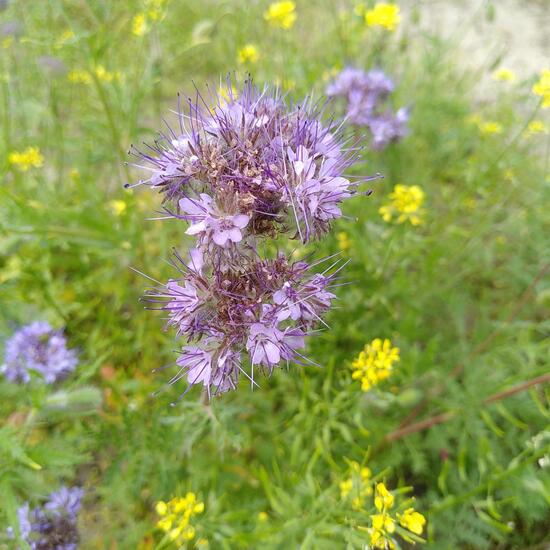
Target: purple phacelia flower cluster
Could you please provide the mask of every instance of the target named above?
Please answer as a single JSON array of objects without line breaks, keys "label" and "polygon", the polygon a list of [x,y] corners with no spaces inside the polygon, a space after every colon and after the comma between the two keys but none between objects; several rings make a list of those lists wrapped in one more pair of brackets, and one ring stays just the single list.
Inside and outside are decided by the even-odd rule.
[{"label": "purple phacelia flower cluster", "polygon": [[[77,525],[77,518],[81,505],[81,500],[84,494],[84,489],[77,487],[69,488],[63,487],[59,490],[51,493],[44,504],[31,510],[28,502],[18,509],[19,532],[21,539],[28,543],[32,550],[45,550],[49,549],[62,550],[77,550],[79,539]],[[7,534],[12,538],[14,537],[14,529],[10,527]]]},{"label": "purple phacelia flower cluster", "polygon": [[374,69],[368,72],[356,68],[348,67],[341,71],[334,81],[327,86],[326,93],[329,97],[343,96],[347,101],[347,120],[356,125],[368,127],[372,136],[371,147],[376,150],[382,150],[391,143],[399,140],[408,134],[409,108],[400,108],[395,114],[388,108],[384,108],[388,98],[394,90],[394,83],[381,69]]},{"label": "purple phacelia flower cluster", "polygon": [[66,340],[62,332],[54,329],[46,322],[35,321],[19,329],[6,343],[4,364],[0,367],[0,371],[9,381],[19,383],[30,383],[32,373],[39,375],[45,383],[50,384],[63,379],[76,368],[78,361],[76,352],[67,348]]},{"label": "purple phacelia flower cluster", "polygon": [[[344,177],[343,173],[355,161],[357,150],[345,147],[340,125],[321,122],[321,112],[309,99],[299,105],[289,106],[277,91],[259,90],[248,80],[237,96],[229,82],[223,98],[213,93],[207,99],[200,95],[188,100],[187,112],[178,109],[178,130],[170,128],[144,152],[135,150],[151,177],[139,182],[163,193],[166,217],[187,221],[186,233],[197,238],[187,260],[175,252],[173,264],[181,276],[147,292],[146,298],[167,313],[168,323],[190,344],[183,347],[177,360],[178,370],[171,383],[186,377],[189,385],[202,384],[209,395],[235,388],[242,374],[254,384],[257,370],[269,374],[284,363],[308,361],[300,351],[305,345],[305,339],[329,308],[335,296],[330,290],[338,271],[330,273],[338,261],[320,274],[312,272],[313,266],[304,261],[292,261],[280,251],[271,258],[262,257],[259,245],[262,239],[274,239],[282,235],[306,243],[327,233],[333,220],[342,216],[341,203],[356,193],[359,181]],[[243,366],[243,356],[247,356],[249,367]]]}]

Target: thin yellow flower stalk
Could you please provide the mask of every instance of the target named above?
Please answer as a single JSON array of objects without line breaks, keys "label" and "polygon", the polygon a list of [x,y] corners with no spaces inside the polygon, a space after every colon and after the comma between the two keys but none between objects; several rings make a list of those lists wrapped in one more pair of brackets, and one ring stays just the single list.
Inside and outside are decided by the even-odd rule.
[{"label": "thin yellow flower stalk", "polygon": [[38,147],[33,147],[31,146],[20,152],[16,151],[9,154],[8,159],[9,164],[13,165],[23,172],[25,172],[32,168],[38,168],[43,166],[44,158]]},{"label": "thin yellow flower stalk", "polygon": [[345,501],[350,501],[351,505],[354,510],[358,510],[363,509],[366,497],[371,496],[372,492],[371,480],[372,474],[371,470],[367,467],[361,466],[357,461],[352,461],[350,465],[350,477],[340,482],[339,486],[341,499]]},{"label": "thin yellow flower stalk", "polygon": [[264,15],[265,20],[273,26],[287,30],[293,26],[296,20],[297,16],[295,11],[296,7],[294,1],[283,1],[270,4],[270,5]]},{"label": "thin yellow flower stalk", "polygon": [[352,364],[353,373],[351,378],[361,381],[361,387],[364,392],[368,391],[390,376],[393,370],[393,365],[400,360],[399,352],[399,348],[393,347],[389,339],[384,339],[376,338],[370,343],[366,345]]},{"label": "thin yellow flower stalk", "polygon": [[389,196],[390,202],[379,209],[379,212],[385,222],[395,221],[398,223],[410,222],[414,227],[423,223],[422,216],[423,212],[421,208],[424,201],[424,192],[418,185],[408,186],[401,184],[396,184],[393,191]]},{"label": "thin yellow flower stalk", "polygon": [[369,27],[380,27],[388,31],[393,32],[395,31],[401,19],[399,6],[387,3],[377,3],[374,8],[366,11],[364,16],[366,25]]},{"label": "thin yellow flower stalk", "polygon": [[542,97],[542,107],[546,108],[550,107],[550,69],[544,69],[541,74],[540,79],[534,84],[532,88],[532,92],[536,95]]}]

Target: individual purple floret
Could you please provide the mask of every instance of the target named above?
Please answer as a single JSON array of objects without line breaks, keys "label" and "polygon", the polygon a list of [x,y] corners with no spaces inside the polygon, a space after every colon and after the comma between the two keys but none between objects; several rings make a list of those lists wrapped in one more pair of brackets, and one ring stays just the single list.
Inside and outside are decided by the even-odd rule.
[{"label": "individual purple floret", "polygon": [[25,383],[31,382],[31,373],[38,374],[48,385],[64,378],[77,367],[78,359],[75,350],[67,349],[66,340],[62,332],[54,330],[47,322],[35,321],[19,330],[6,342],[5,357],[5,363],[0,367],[0,371],[10,382]]},{"label": "individual purple floret", "polygon": [[[84,493],[83,489],[77,487],[71,488],[62,487],[59,491],[51,493],[46,503],[42,506],[38,506],[31,511],[27,502],[18,509],[19,532],[21,539],[28,543],[32,550],[77,550],[79,539],[77,527],[77,516],[81,506],[81,500]],[[15,537],[14,529],[10,527],[7,534],[11,539]]]},{"label": "individual purple floret", "polygon": [[383,149],[390,143],[398,140],[407,134],[407,126],[409,115],[409,110],[405,108],[399,109],[395,115],[389,111],[382,113],[381,109],[394,89],[394,83],[382,70],[376,69],[366,72],[360,69],[348,67],[341,71],[334,81],[327,86],[326,91],[327,96],[331,97],[340,96],[345,98],[347,102],[346,119],[353,124],[360,126],[367,126],[372,134],[372,147],[377,150]]},{"label": "individual purple floret", "polygon": [[[273,258],[265,256],[263,241],[280,237],[307,242],[320,238],[329,231],[333,221],[342,216],[341,203],[357,193],[358,181],[343,175],[356,159],[357,150],[345,148],[341,125],[323,121],[319,110],[309,98],[299,105],[289,106],[277,90],[258,89],[249,81],[235,94],[229,81],[223,98],[215,94],[189,99],[187,112],[178,111],[178,128],[167,130],[146,152],[134,151],[152,175],[140,183],[162,192],[166,216],[187,223],[185,232],[195,238],[195,245],[186,261],[176,251],[173,263],[181,276],[147,292],[145,299],[166,313],[168,325],[186,340],[176,361],[178,369],[170,384],[185,378],[190,386],[202,385],[208,396],[235,388],[242,374],[255,386],[258,371],[271,374],[276,368],[292,362],[308,362],[302,354],[306,338],[329,309],[335,296],[329,289],[334,283],[336,273],[327,274],[338,262],[319,275],[304,261],[293,262],[281,252]],[[384,93],[374,74],[371,85]]]}]

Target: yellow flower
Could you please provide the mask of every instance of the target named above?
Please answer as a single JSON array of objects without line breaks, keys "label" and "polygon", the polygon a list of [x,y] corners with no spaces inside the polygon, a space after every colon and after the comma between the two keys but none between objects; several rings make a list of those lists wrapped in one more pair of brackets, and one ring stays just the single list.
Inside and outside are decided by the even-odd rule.
[{"label": "yellow flower", "polygon": [[398,24],[399,24],[400,20],[399,6],[387,3],[377,3],[374,8],[366,11],[365,14],[365,21],[368,27],[381,27],[389,31],[395,31]]},{"label": "yellow flower", "polygon": [[5,37],[1,42],[2,48],[4,49],[8,49],[10,48],[14,41],[13,36],[7,36],[9,37]]},{"label": "yellow flower", "polygon": [[267,522],[269,518],[268,514],[266,512],[262,511],[258,513],[258,520],[261,522]]},{"label": "yellow flower", "polygon": [[550,69],[544,69],[541,74],[540,79],[533,85],[532,90],[534,94],[543,98],[542,103],[543,108],[550,107]]},{"label": "yellow flower", "polygon": [[114,80],[120,80],[120,72],[111,72],[106,69],[103,65],[99,65],[94,68],[94,72],[97,78],[101,81],[107,82],[111,82]]},{"label": "yellow flower", "polygon": [[348,252],[351,247],[351,241],[349,238],[348,234],[345,232],[339,232],[337,235],[338,246],[341,251],[345,254]]},{"label": "yellow flower", "polygon": [[109,202],[109,206],[115,215],[119,216],[123,214],[126,210],[127,206],[126,202],[123,200],[113,200]]},{"label": "yellow flower", "polygon": [[352,366],[354,371],[351,378],[361,380],[362,391],[368,391],[374,386],[389,377],[393,369],[393,364],[399,361],[399,348],[392,347],[390,339],[382,340],[378,338],[366,345],[357,358],[353,361]]},{"label": "yellow flower", "polygon": [[526,137],[530,137],[539,134],[543,134],[547,133],[548,129],[547,125],[543,121],[539,120],[534,120],[529,123],[525,132]]},{"label": "yellow flower", "polygon": [[38,168],[42,166],[44,161],[44,158],[38,147],[29,147],[20,152],[15,151],[9,154],[8,158],[8,162],[24,172],[28,171],[31,168]]},{"label": "yellow flower", "polygon": [[497,122],[493,121],[486,121],[482,122],[478,125],[480,133],[483,135],[487,135],[502,134],[503,128],[501,124]]},{"label": "yellow flower", "polygon": [[73,83],[78,84],[88,84],[91,82],[91,78],[90,74],[86,71],[80,70],[73,70],[68,73],[68,80]]},{"label": "yellow flower", "polygon": [[374,503],[377,510],[382,511],[388,509],[392,507],[394,503],[394,499],[393,495],[389,492],[384,483],[377,483],[375,490],[375,494]]},{"label": "yellow flower", "polygon": [[68,29],[61,33],[61,34],[57,40],[54,47],[57,49],[59,49],[72,40],[75,36],[74,32],[72,30]]},{"label": "yellow flower", "polygon": [[414,226],[422,224],[422,220],[421,216],[422,212],[421,207],[424,200],[424,192],[420,187],[415,185],[411,186],[406,186],[398,183],[394,188],[393,192],[389,195],[390,203],[381,207],[378,211],[386,223],[392,221],[395,214],[397,223],[401,223],[408,221]]},{"label": "yellow flower", "polygon": [[147,8],[147,15],[151,21],[157,21],[163,19],[165,14],[163,9],[166,2],[166,0],[147,0],[145,4]]},{"label": "yellow flower", "polygon": [[494,71],[492,75],[493,80],[497,81],[501,81],[512,82],[516,80],[516,76],[514,72],[510,69],[506,68],[501,68]]},{"label": "yellow flower", "polygon": [[167,502],[161,501],[157,502],[155,509],[160,518],[157,523],[157,527],[166,533],[170,539],[179,543],[183,543],[194,538],[196,532],[194,527],[190,523],[191,517],[204,511],[204,502],[197,502],[195,493],[190,492],[184,497],[176,497]]},{"label": "yellow flower", "polygon": [[264,13],[264,17],[272,26],[287,29],[291,28],[295,22],[297,17],[295,10],[296,7],[294,1],[281,1],[270,4],[267,11]]},{"label": "yellow flower", "polygon": [[256,63],[259,57],[259,53],[255,45],[251,44],[247,44],[239,50],[238,55],[238,59],[239,63],[243,64],[250,63]]},{"label": "yellow flower", "polygon": [[345,499],[348,496],[351,491],[353,487],[353,481],[352,479],[348,479],[343,481],[339,483],[341,499]]},{"label": "yellow flower", "polygon": [[412,508],[408,508],[401,514],[397,514],[400,525],[407,529],[413,533],[418,535],[422,534],[426,520],[424,516]]},{"label": "yellow flower", "polygon": [[373,529],[369,529],[370,538],[371,546],[374,548],[386,550],[391,550],[395,549],[395,544],[390,538],[386,537],[384,532]]},{"label": "yellow flower", "polygon": [[140,37],[144,35],[148,32],[148,27],[145,14],[143,13],[139,13],[135,15],[132,21],[132,30],[133,34]]},{"label": "yellow flower", "polygon": [[372,523],[373,529],[384,532],[391,533],[395,532],[395,523],[393,519],[389,515],[385,514],[376,514],[371,516]]}]

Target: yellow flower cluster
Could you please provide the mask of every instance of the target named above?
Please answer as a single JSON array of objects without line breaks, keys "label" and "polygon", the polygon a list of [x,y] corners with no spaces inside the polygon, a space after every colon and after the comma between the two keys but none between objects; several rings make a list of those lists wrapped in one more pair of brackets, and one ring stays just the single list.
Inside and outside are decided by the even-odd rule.
[{"label": "yellow flower cluster", "polygon": [[364,505],[365,497],[372,495],[371,478],[372,474],[370,469],[367,467],[361,467],[356,461],[352,461],[350,466],[351,472],[350,477],[342,481],[339,486],[342,500],[351,500],[351,505],[354,510],[360,510]]},{"label": "yellow flower cluster", "polygon": [[75,84],[87,84],[91,83],[91,78],[90,74],[86,71],[82,70],[73,70],[68,73],[67,77],[69,81]]},{"label": "yellow flower cluster", "polygon": [[367,391],[389,377],[393,369],[393,365],[399,361],[399,348],[393,348],[390,340],[386,339],[375,338],[370,344],[367,344],[363,350],[353,362],[351,366],[353,370],[352,378],[355,380],[361,380],[361,390]]},{"label": "yellow flower cluster", "polygon": [[540,79],[534,84],[532,88],[532,92],[536,95],[542,97],[542,104],[543,108],[550,107],[550,69],[544,69],[541,74]]},{"label": "yellow flower cluster", "polygon": [[373,7],[375,8],[365,11],[364,19],[368,27],[381,27],[391,32],[395,31],[400,21],[400,11],[398,5],[386,3],[378,3]]},{"label": "yellow flower cluster", "polygon": [[69,81],[75,84],[90,84],[92,81],[92,73],[99,79],[98,80],[106,82],[119,81],[121,78],[121,74],[119,71],[113,72],[109,71],[102,65],[98,65],[93,69],[93,73],[85,70],[73,70],[69,72],[67,76]]},{"label": "yellow flower cluster", "polygon": [[28,171],[31,168],[38,168],[42,166],[44,161],[44,158],[38,147],[29,147],[20,152],[15,151],[9,154],[8,158],[8,162],[24,172]]},{"label": "yellow flower cluster", "polygon": [[132,20],[132,33],[135,35],[140,37],[145,35],[150,29],[150,22],[155,22],[163,19],[165,15],[164,8],[165,0],[147,0],[145,3],[145,11],[137,13]]},{"label": "yellow flower cluster", "polygon": [[512,82],[516,80],[516,75],[511,69],[505,68],[500,68],[493,72],[492,76],[493,80],[498,81],[508,82]]},{"label": "yellow flower cluster", "polygon": [[361,386],[363,391],[368,391],[373,387],[390,376],[393,369],[393,365],[400,360],[399,352],[399,348],[393,347],[389,339],[382,339],[376,338],[361,351],[358,357],[353,361],[352,366],[353,371],[352,378],[356,380],[361,380]]},{"label": "yellow flower cluster", "polygon": [[543,121],[539,120],[532,120],[528,125],[525,132],[525,137],[531,137],[540,134],[546,134],[548,131],[548,127]]},{"label": "yellow flower cluster", "polygon": [[[377,483],[375,490],[374,504],[378,513],[370,516],[371,520],[371,527],[367,528],[370,538],[370,542],[373,548],[390,550],[395,548],[395,543],[392,536],[396,529],[396,519],[400,525],[415,535],[421,535],[423,531],[426,521],[423,515],[411,508],[407,508],[402,514],[397,513],[395,519],[391,514],[391,509],[394,505],[394,497],[387,488],[384,483]],[[415,541],[409,537],[403,535],[407,541],[414,543]]]},{"label": "yellow flower cluster", "polygon": [[177,497],[172,499],[168,502],[160,501],[156,503],[156,512],[161,518],[157,523],[157,527],[166,533],[170,540],[180,543],[193,539],[195,535],[195,529],[190,523],[191,517],[204,511],[204,502],[198,502],[194,493],[188,492],[185,497]]},{"label": "yellow flower cluster", "polygon": [[483,135],[488,135],[501,134],[503,130],[502,125],[495,121],[486,121],[482,122],[478,125],[480,133]]},{"label": "yellow flower cluster", "polygon": [[297,16],[295,12],[296,7],[294,1],[281,1],[270,4],[267,11],[264,13],[264,17],[272,26],[284,29],[288,29],[292,27],[296,20]]},{"label": "yellow flower cluster", "polygon": [[421,207],[424,200],[424,192],[418,185],[409,186],[398,184],[394,187],[393,192],[389,194],[390,203],[383,206],[379,209],[379,213],[386,222],[392,221],[395,215],[397,223],[402,223],[408,221],[415,226],[422,224],[422,212]]},{"label": "yellow flower cluster", "polygon": [[247,44],[241,48],[238,53],[238,59],[239,63],[243,64],[252,63],[256,63],[259,57],[259,53],[257,47],[252,44]]},{"label": "yellow flower cluster", "polygon": [[467,121],[477,127],[481,135],[493,135],[500,134],[504,131],[502,125],[498,122],[489,120],[485,120],[478,114],[474,114],[468,117]]}]

